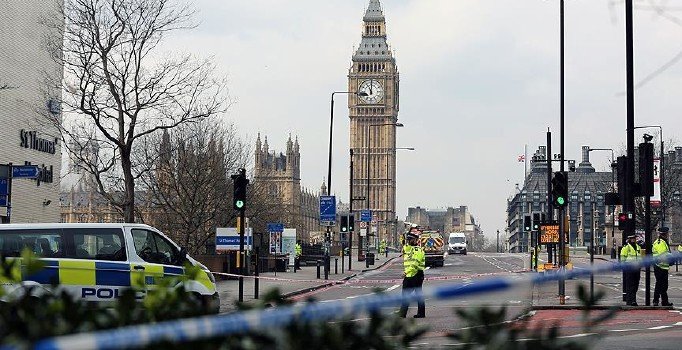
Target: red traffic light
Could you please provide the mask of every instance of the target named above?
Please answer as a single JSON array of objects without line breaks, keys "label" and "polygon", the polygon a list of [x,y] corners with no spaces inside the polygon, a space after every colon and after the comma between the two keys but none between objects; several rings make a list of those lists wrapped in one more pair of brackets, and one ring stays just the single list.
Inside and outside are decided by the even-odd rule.
[{"label": "red traffic light", "polygon": [[627,215],[624,213],[620,213],[618,219],[620,221],[626,221],[627,219]]}]

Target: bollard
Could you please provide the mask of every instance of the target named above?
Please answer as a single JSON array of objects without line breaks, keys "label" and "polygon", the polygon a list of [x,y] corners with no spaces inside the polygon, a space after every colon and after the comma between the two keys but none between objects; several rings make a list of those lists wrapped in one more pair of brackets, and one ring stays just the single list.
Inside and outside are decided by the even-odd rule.
[{"label": "bollard", "polygon": [[338,274],[338,258],[335,258],[335,274]]},{"label": "bollard", "polygon": [[256,258],[255,274],[256,278],[254,280],[254,299],[259,299],[259,277],[258,279],[260,266],[259,262],[260,258],[257,252],[256,252],[255,256],[256,255],[255,260]]},{"label": "bollard", "polygon": [[317,279],[320,279],[321,275],[320,274],[320,270],[321,264],[320,260],[317,260]]}]

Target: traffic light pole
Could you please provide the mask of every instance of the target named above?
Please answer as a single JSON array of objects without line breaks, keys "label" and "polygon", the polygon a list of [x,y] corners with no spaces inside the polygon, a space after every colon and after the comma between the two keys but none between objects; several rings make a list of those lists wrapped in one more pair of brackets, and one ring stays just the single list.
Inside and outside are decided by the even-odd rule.
[{"label": "traffic light pole", "polygon": [[[564,61],[564,0],[560,0],[560,169],[563,174],[564,170],[564,156],[565,134],[564,123],[565,125],[565,116],[564,112],[565,108],[565,96]],[[564,208],[563,204],[559,209],[559,259],[560,269],[563,270],[565,266],[565,231]],[[563,278],[563,274],[560,274],[560,278],[558,282],[560,304],[565,305],[565,279]]]},{"label": "traffic light pole", "polygon": [[[349,193],[349,211],[351,216],[354,216],[353,208],[354,196],[353,190],[354,186],[353,181],[354,177],[353,172],[353,155],[354,153],[353,148],[350,148],[350,169],[349,182],[350,186]],[[352,231],[349,228],[348,237],[348,270],[351,271],[352,269],[352,252],[353,246],[352,246],[354,231],[354,226]]]},{"label": "traffic light pole", "polygon": [[239,289],[239,302],[243,302],[243,287],[244,289],[243,280],[243,276],[245,276],[245,269],[244,248],[245,216],[245,212],[242,208],[239,213],[239,218],[238,227],[240,238],[240,253],[239,257],[240,261],[240,266]]},{"label": "traffic light pole", "polygon": [[[547,213],[546,217],[548,221],[553,221],[553,205],[552,190],[552,152],[551,133],[548,127],[547,136]],[[548,263],[553,263],[553,250],[551,244],[547,244]],[[539,229],[537,235],[539,239]],[[536,243],[539,244],[539,241]]]}]

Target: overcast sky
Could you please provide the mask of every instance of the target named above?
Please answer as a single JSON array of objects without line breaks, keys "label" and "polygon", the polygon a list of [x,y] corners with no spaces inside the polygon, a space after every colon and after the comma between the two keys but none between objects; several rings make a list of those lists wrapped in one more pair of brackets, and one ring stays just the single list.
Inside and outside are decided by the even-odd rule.
[{"label": "overcast sky", "polygon": [[[545,141],[548,126],[555,132],[554,150],[559,150],[559,0],[382,0],[388,31],[388,39],[396,56],[401,82],[401,107],[399,119],[406,126],[398,131],[398,146],[417,148],[416,152],[398,152],[398,216],[404,220],[408,207],[419,205],[430,208],[467,205],[490,238],[499,230],[504,233],[507,198],[514,193],[515,183],[522,183],[524,166],[516,161],[527,143],[529,153]],[[352,54],[361,37],[362,16],[369,0],[194,0],[200,27],[174,36],[167,49],[194,52],[203,57],[213,56],[221,71],[228,76],[231,96],[236,102],[227,115],[252,141],[258,132],[267,136],[272,149],[283,151],[289,133],[300,136],[302,162],[302,182],[306,187],[318,189],[326,175],[330,93],[345,89]],[[623,1],[599,0],[570,0],[566,4],[566,159],[579,159],[581,145],[622,149],[625,141],[625,54]],[[674,59],[682,50],[682,1],[642,0],[636,1],[635,22],[636,80],[641,81]],[[678,138],[682,123],[682,63],[674,64],[638,89],[636,97],[636,124],[662,124],[667,138]],[[345,98],[337,98],[334,151],[333,190],[346,203],[348,196],[348,111]],[[593,153],[593,163],[599,171],[607,168],[609,155]]]}]

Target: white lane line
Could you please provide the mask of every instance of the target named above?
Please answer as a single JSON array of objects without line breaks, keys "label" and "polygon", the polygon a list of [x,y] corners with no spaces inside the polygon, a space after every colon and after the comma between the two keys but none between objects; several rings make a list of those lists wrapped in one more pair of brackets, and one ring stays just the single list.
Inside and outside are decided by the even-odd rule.
[{"label": "white lane line", "polygon": [[394,290],[400,287],[400,286],[401,285],[397,284],[395,285],[394,285],[390,287],[387,290],[386,288],[386,292],[389,292]]},{"label": "white lane line", "polygon": [[571,338],[575,338],[588,336],[597,335],[597,333],[582,333],[578,334],[565,336],[558,337],[561,338],[565,338],[563,339]]},{"label": "white lane line", "polygon": [[673,325],[675,326],[682,326],[682,322],[678,322]]},{"label": "white lane line", "polygon": [[609,332],[628,332],[635,331],[639,331],[642,329],[618,329],[616,330],[609,330]]},{"label": "white lane line", "polygon": [[647,329],[649,330],[657,330],[671,328],[674,326],[670,325],[663,325],[665,326],[661,326],[651,327]]}]

